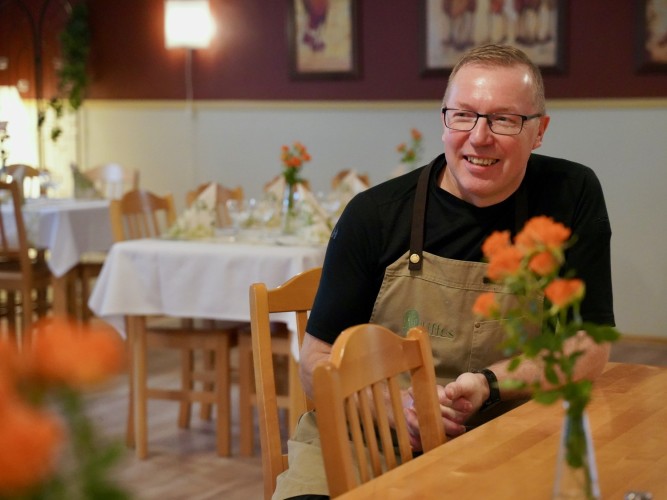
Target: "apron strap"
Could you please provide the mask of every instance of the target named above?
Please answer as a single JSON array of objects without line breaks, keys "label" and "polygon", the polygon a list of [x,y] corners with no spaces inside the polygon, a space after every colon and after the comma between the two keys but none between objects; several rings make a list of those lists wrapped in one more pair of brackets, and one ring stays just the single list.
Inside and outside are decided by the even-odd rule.
[{"label": "apron strap", "polygon": [[430,174],[433,169],[436,160],[434,159],[430,164],[423,169],[419,177],[416,189],[415,198],[413,206],[409,258],[409,271],[421,270],[422,266],[425,222],[425,215],[427,203]]}]

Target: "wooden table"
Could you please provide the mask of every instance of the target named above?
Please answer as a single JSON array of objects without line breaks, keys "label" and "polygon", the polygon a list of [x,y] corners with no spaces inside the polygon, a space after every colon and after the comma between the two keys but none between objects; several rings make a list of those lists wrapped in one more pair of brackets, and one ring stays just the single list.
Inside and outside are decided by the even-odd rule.
[{"label": "wooden table", "polygon": [[[109,214],[109,200],[95,200],[48,198],[28,199],[22,209],[29,238],[36,248],[49,250],[47,263],[52,273],[53,303],[52,307],[54,314],[63,316],[68,313],[67,292],[67,284],[72,273],[84,254],[106,252],[113,242]],[[9,207],[3,206],[2,210],[9,210]]]},{"label": "wooden table", "polygon": [[[145,380],[147,376],[145,359],[146,347],[146,318],[155,315],[164,315],[179,318],[194,318],[245,321],[250,321],[249,286],[257,282],[264,282],[270,288],[276,287],[300,272],[322,265],[326,248],[322,245],[253,244],[224,241],[189,241],[158,239],[142,239],[116,243],[111,248],[89,301],[90,308],[100,317],[112,325],[122,334],[127,334],[132,354],[130,385],[130,392],[134,402],[135,422],[139,422],[135,428],[137,457],[145,458],[147,454],[147,442]],[[296,330],[294,314],[274,314],[272,320],[286,322],[289,328]]]},{"label": "wooden table", "polygon": [[[551,498],[563,413],[561,405],[543,406],[532,401],[413,460],[338,498],[349,500],[380,498],[384,500],[435,498],[478,499]],[[610,363],[596,383],[588,412],[594,443],[602,499],[623,499],[628,491],[650,491],[655,499],[667,498],[667,405],[664,398],[667,393],[667,368],[642,365]]]}]

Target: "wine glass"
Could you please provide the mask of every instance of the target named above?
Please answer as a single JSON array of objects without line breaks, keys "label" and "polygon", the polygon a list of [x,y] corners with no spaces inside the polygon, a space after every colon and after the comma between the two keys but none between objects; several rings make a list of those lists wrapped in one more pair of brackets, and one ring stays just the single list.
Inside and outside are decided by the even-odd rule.
[{"label": "wine glass", "polygon": [[250,217],[250,212],[249,205],[244,200],[230,199],[226,201],[227,212],[232,221],[233,234],[236,239],[240,231],[247,223]]}]

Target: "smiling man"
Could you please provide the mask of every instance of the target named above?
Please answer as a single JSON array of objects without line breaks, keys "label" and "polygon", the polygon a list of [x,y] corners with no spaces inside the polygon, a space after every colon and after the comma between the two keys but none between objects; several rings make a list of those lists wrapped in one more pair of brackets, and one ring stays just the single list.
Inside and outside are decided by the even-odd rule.
[{"label": "smiling man", "polygon": [[[330,354],[331,345],[342,330],[352,325],[369,322],[381,324],[402,335],[415,324],[428,328],[435,364],[443,426],[449,436],[456,436],[525,401],[529,394],[498,387],[497,381],[508,379],[508,360],[499,347],[505,337],[501,321],[478,321],[471,308],[478,295],[493,288],[484,279],[487,265],[482,262],[481,244],[494,231],[509,230],[514,236],[531,216],[546,215],[571,228],[577,242],[566,254],[565,273],[572,268],[587,284],[587,294],[581,310],[584,321],[614,325],[610,263],[610,226],[600,184],[592,169],[570,161],[533,154],[542,143],[548,125],[543,82],[538,68],[517,48],[485,44],[466,53],[450,74],[441,112],[444,152],[427,166],[374,187],[358,195],[349,203],[329,241],[321,282],[308,323],[300,359],[301,381],[311,396],[313,368]],[[275,498],[312,497],[328,494],[316,423],[316,412],[303,415],[290,444],[290,469],[279,477]],[[585,352],[576,367],[576,378],[597,378],[608,358],[610,347],[575,338],[571,341]],[[510,377],[531,382],[540,379],[541,369],[525,361]],[[409,428],[416,430],[415,414],[406,395],[404,412]],[[419,450],[418,437],[413,446]]]}]

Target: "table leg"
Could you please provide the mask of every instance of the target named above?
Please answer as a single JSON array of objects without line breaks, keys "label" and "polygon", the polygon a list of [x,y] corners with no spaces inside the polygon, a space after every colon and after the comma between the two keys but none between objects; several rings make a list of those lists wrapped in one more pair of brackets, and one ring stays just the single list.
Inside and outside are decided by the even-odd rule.
[{"label": "table leg", "polygon": [[53,294],[52,312],[54,316],[65,317],[68,315],[68,282],[74,270],[71,270],[59,277],[53,276],[51,282]]}]

